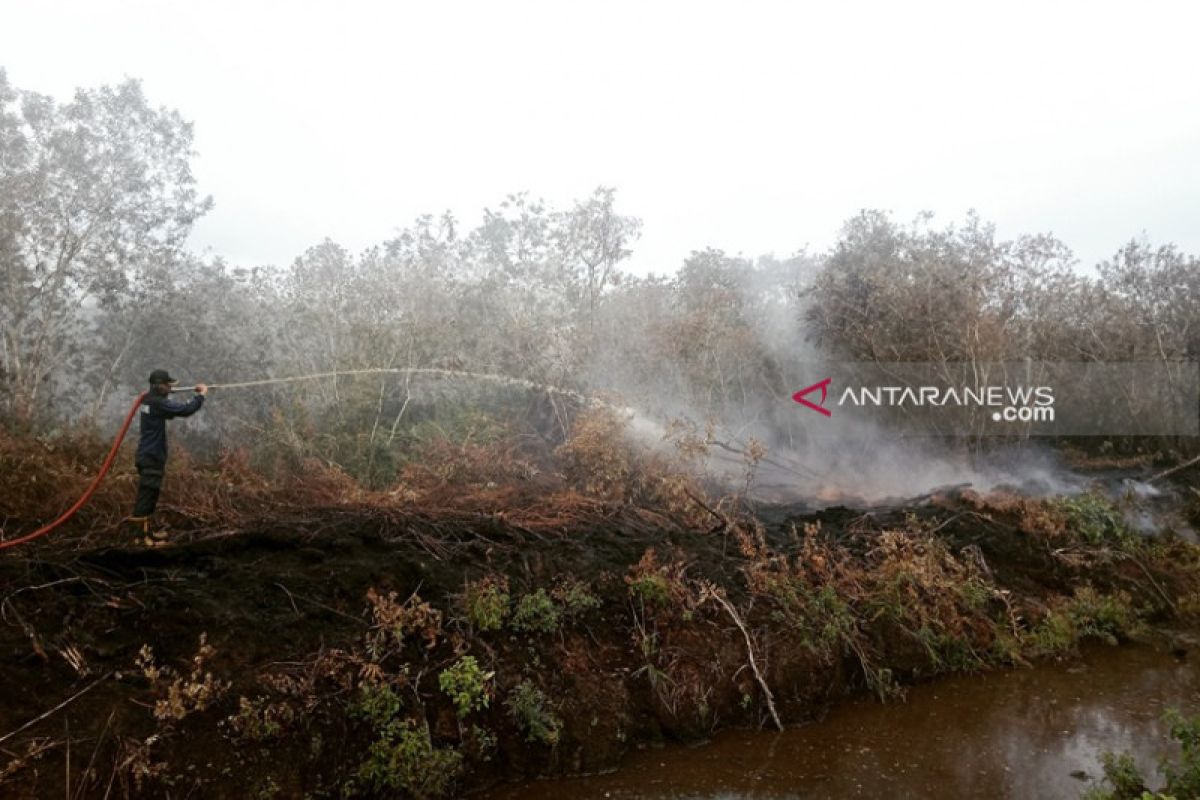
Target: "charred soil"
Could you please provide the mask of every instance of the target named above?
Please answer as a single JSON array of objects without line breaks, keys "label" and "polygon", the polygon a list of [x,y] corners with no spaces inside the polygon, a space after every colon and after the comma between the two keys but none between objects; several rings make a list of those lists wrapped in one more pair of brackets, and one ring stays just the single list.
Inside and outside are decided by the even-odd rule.
[{"label": "charred soil", "polygon": [[[871,692],[886,700],[937,674],[1017,665],[1069,652],[1085,637],[1119,641],[1200,610],[1200,552],[1175,536],[1141,537],[1128,530],[1112,503],[1092,494],[1068,500],[950,490],[884,509],[759,507],[709,501],[695,486],[668,495],[583,493],[568,480],[476,481],[451,499],[448,482],[411,480],[412,493],[365,495],[319,469],[277,487],[232,457],[200,470],[174,496],[172,541],[149,549],[114,531],[125,475],[76,526],[33,546],[0,554],[0,786],[12,797],[237,797],[450,796],[513,778],[610,770],[630,748],[664,740],[700,740],[722,727],[804,723],[849,695]],[[6,513],[20,519],[19,501],[10,498]]]}]

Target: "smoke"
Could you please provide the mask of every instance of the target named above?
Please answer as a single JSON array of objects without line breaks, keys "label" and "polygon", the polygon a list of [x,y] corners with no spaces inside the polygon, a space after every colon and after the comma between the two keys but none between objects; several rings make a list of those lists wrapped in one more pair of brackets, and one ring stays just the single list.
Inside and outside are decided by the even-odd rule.
[{"label": "smoke", "polygon": [[[630,436],[649,448],[671,449],[673,431],[682,426],[696,436],[713,434],[705,471],[732,486],[743,485],[752,466],[751,496],[762,500],[822,506],[883,504],[920,496],[937,487],[967,484],[981,492],[1004,488],[1030,495],[1072,494],[1087,490],[1088,481],[1070,470],[1050,450],[1035,443],[968,449],[965,441],[947,444],[929,437],[906,436],[882,426],[818,415],[792,401],[792,393],[824,377],[820,365],[831,361],[805,334],[806,290],[821,264],[804,252],[784,262],[767,256],[753,263],[744,259],[714,258],[713,252],[694,255],[677,280],[678,284],[662,295],[663,303],[636,318],[622,317],[614,326],[616,348],[594,352],[589,378],[594,388],[616,393],[625,405]],[[659,343],[680,328],[697,339],[677,343],[688,355],[687,363],[662,362],[647,366],[628,357],[630,336],[643,336]],[[712,305],[679,308],[670,299],[698,295]],[[767,456],[756,462],[747,454],[752,441],[766,447]]]}]

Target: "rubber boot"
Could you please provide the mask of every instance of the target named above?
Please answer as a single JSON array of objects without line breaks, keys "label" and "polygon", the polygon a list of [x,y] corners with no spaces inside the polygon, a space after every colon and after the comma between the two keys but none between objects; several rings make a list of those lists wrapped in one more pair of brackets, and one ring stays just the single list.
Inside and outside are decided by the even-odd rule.
[{"label": "rubber boot", "polygon": [[162,530],[155,530],[151,518],[148,516],[144,517],[132,517],[128,518],[128,522],[134,526],[135,535],[141,536],[143,544],[150,547],[155,547],[166,543],[168,537],[166,532]]},{"label": "rubber boot", "polygon": [[165,529],[154,525],[152,518],[147,517],[146,522],[146,536],[144,540],[147,546],[155,547],[164,545],[168,542],[169,535]]}]

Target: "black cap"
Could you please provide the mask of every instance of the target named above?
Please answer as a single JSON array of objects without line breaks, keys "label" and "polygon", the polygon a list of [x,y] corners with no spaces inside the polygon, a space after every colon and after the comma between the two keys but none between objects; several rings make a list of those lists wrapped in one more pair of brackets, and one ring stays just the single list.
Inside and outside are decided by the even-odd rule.
[{"label": "black cap", "polygon": [[156,369],[149,375],[149,384],[165,384],[174,383],[177,381],[170,376],[166,370]]}]

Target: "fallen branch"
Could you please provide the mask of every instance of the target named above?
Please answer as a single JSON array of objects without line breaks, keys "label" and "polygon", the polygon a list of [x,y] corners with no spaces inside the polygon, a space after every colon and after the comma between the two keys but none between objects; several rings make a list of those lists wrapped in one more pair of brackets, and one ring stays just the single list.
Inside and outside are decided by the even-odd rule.
[{"label": "fallen branch", "polygon": [[287,595],[295,612],[300,614],[294,600],[298,599],[361,625],[367,624],[363,619],[353,616],[323,603],[300,594],[294,594],[285,586],[282,583],[274,582],[275,585],[284,591]]},{"label": "fallen branch", "polygon": [[743,622],[731,603],[711,584],[702,584],[702,593],[717,601],[725,610],[742,633],[745,640],[749,663],[757,681],[764,694],[769,711],[778,730],[782,731],[784,729],[775,707],[773,695],[757,664],[751,638]]},{"label": "fallen branch", "polygon": [[109,678],[114,673],[110,672],[96,680],[58,705],[26,723],[15,730],[1,737],[0,738],[0,744],[17,735],[27,729],[51,716],[55,713],[64,708],[88,692],[100,683]]},{"label": "fallen branch", "polygon": [[1152,586],[1169,606],[1173,612],[1177,612],[1178,608],[1176,604],[1166,592],[1162,588],[1142,561],[1131,553],[1126,553],[1122,556],[1132,561],[1141,569]]},{"label": "fallen branch", "polygon": [[722,529],[727,531],[733,527],[731,521],[725,516],[712,508],[698,497],[691,490],[683,489],[686,496],[710,514],[720,521]]},{"label": "fallen branch", "polygon": [[1152,483],[1160,480],[1185,469],[1195,464],[1200,463],[1200,456],[1196,457],[1176,466],[1163,471],[1147,479],[1146,483]]}]

